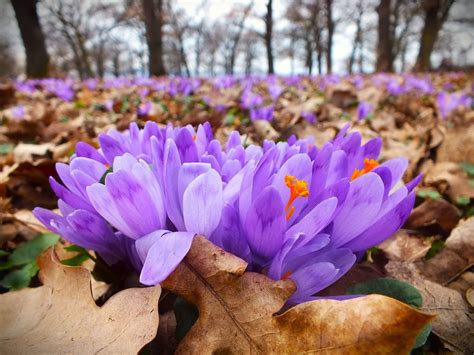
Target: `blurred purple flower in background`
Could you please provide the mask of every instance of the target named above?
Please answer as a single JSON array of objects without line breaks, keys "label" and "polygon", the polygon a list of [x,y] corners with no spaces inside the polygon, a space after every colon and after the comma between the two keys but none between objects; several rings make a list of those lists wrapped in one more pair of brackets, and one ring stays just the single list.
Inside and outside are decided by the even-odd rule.
[{"label": "blurred purple flower in background", "polygon": [[302,112],[301,115],[306,121],[312,124],[316,123],[317,119],[316,114],[315,114],[311,112]]},{"label": "blurred purple flower in background", "polygon": [[446,119],[451,112],[461,107],[470,108],[472,103],[472,98],[467,95],[463,93],[449,93],[445,91],[441,91],[436,98],[437,105],[439,109],[442,119]]},{"label": "blurred purple flower in background", "polygon": [[11,111],[14,119],[20,120],[24,118],[25,118],[26,112],[24,105],[18,105],[11,108]]},{"label": "blurred purple flower in background", "polygon": [[358,106],[357,109],[357,116],[358,120],[362,120],[367,118],[369,115],[373,113],[373,106],[369,103],[365,101],[361,101]]},{"label": "blurred purple flower in background", "polygon": [[141,103],[138,108],[137,111],[137,115],[140,116],[147,116],[149,113],[152,107],[152,103],[148,101],[147,102]]},{"label": "blurred purple flower in background", "polygon": [[257,108],[252,108],[250,111],[250,119],[253,121],[260,120],[264,120],[270,122],[272,121],[273,117],[274,110],[274,106],[272,105],[268,105],[270,106],[266,106]]}]

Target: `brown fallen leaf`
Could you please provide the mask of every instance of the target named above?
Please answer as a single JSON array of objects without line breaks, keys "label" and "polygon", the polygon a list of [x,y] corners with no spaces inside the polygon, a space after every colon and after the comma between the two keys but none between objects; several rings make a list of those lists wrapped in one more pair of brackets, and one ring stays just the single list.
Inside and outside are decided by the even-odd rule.
[{"label": "brown fallen leaf", "polygon": [[415,235],[411,235],[407,230],[400,230],[395,234],[377,247],[383,250],[389,259],[403,261],[412,262],[425,256],[428,251],[431,247],[431,242],[425,238]]},{"label": "brown fallen leaf", "polygon": [[162,286],[197,306],[199,310],[199,318],[178,346],[177,353],[197,353],[201,354],[222,353],[255,353],[278,354],[312,352],[317,353],[351,354],[360,353],[406,353],[411,350],[416,336],[423,326],[432,320],[432,316],[418,311],[393,299],[378,294],[345,301],[321,300],[300,304],[279,315],[275,315],[283,306],[288,298],[294,290],[294,283],[290,280],[274,281],[262,274],[245,272],[247,265],[244,261],[223,251],[201,236],[196,236],[190,251],[184,260]]},{"label": "brown fallen leaf", "polygon": [[460,198],[465,197],[470,198],[474,198],[474,186],[469,181],[469,179],[466,173],[459,164],[451,162],[438,162],[427,171],[425,176],[424,183],[430,186],[436,187],[437,190],[448,195],[452,201],[456,201]]},{"label": "brown fallen leaf", "polygon": [[253,121],[253,125],[257,134],[262,141],[266,139],[270,140],[274,140],[278,139],[279,135],[279,134],[271,125],[268,121],[261,120]]},{"label": "brown fallen leaf", "polygon": [[423,305],[422,310],[436,313],[436,317],[432,324],[433,332],[457,352],[474,353],[474,315],[469,309],[469,307],[459,292],[425,279],[420,275],[414,264],[395,261],[390,261],[385,267],[390,276],[410,283],[419,290],[423,298]]},{"label": "brown fallen leaf", "polygon": [[438,162],[442,162],[446,161],[459,163],[460,162],[466,162],[474,164],[474,125],[470,125],[467,127],[455,127],[447,129],[444,141],[438,149],[437,154]]},{"label": "brown fallen leaf", "polygon": [[474,272],[467,271],[463,273],[453,281],[446,285],[446,286],[455,290],[466,296],[466,299],[469,303],[468,295],[468,291],[474,287]]},{"label": "brown fallen leaf", "polygon": [[474,286],[470,288],[466,291],[466,298],[469,303],[472,306],[470,307],[474,307]]},{"label": "brown fallen leaf", "polygon": [[410,229],[417,229],[435,226],[441,228],[444,233],[449,234],[451,231],[457,224],[461,216],[461,212],[453,205],[443,199],[439,199],[435,200],[431,199],[427,199],[413,210],[407,222],[406,227]]},{"label": "brown fallen leaf", "polygon": [[90,272],[81,267],[68,267],[60,264],[55,254],[50,249],[37,260],[40,267],[40,278],[44,286],[6,293],[0,296],[0,353],[6,354],[17,353],[46,353],[53,354],[76,353],[92,354],[105,353],[136,353],[146,344],[155,337],[158,326],[158,301],[161,291],[160,287],[136,289],[126,289],[111,297],[104,306],[99,307],[95,304],[91,294],[91,279]]},{"label": "brown fallen leaf", "polygon": [[457,227],[452,232],[446,241],[443,249],[433,257],[425,262],[421,263],[418,266],[423,274],[430,279],[441,284],[445,284],[451,281],[457,276],[474,264],[474,216],[464,221],[461,221]]}]

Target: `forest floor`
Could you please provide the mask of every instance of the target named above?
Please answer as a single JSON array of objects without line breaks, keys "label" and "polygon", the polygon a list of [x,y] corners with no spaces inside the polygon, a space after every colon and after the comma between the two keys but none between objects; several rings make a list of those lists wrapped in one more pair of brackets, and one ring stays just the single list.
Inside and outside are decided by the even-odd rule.
[{"label": "forest floor", "polygon": [[[195,125],[210,121],[215,137],[223,143],[232,130],[238,130],[247,142],[262,144],[265,139],[280,141],[295,135],[299,138],[314,136],[317,148],[332,139],[348,122],[352,124],[351,130],[360,131],[364,140],[379,136],[383,138],[382,159],[404,157],[409,160],[405,183],[421,173],[425,176],[417,189],[416,206],[404,227],[388,240],[368,252],[365,258],[342,279],[325,291],[327,295],[344,294],[352,285],[381,277],[389,277],[408,282],[417,288],[423,298],[421,310],[436,314],[428,340],[418,351],[431,353],[446,351],[474,353],[474,163],[474,109],[461,104],[449,108],[439,93],[461,93],[473,97],[474,77],[462,74],[435,74],[415,79],[432,85],[430,89],[419,88],[415,85],[396,93],[390,91],[389,82],[408,83],[412,77],[375,75],[357,78],[349,77],[321,82],[302,77],[293,82],[278,79],[277,84],[269,80],[254,80],[251,93],[260,97],[259,107],[272,106],[272,120],[250,120],[251,108],[243,103],[243,84],[236,81],[226,85],[203,79],[198,83],[188,79],[161,79],[161,89],[152,86],[149,81],[110,81],[109,86],[96,82],[81,83],[66,82],[66,89],[39,82],[27,86],[11,83],[0,85],[0,261],[1,300],[8,290],[28,287],[40,290],[46,278],[38,279],[35,257],[47,247],[57,242],[30,212],[37,206],[53,209],[57,208],[57,199],[49,185],[48,178],[56,175],[55,162],[68,162],[77,142],[84,141],[97,146],[97,135],[109,129],[125,130],[132,121],[141,127],[150,120],[162,125]],[[91,270],[94,266],[86,251],[69,247],[57,249],[60,258],[72,260],[71,265],[83,264]],[[175,344],[172,316],[168,314],[160,319],[159,343],[168,342],[165,349],[173,351]],[[36,292],[15,300],[23,303],[25,311],[46,312],[45,295]],[[78,335],[99,316],[93,308],[90,318],[78,316],[70,304],[55,312],[64,312],[84,323],[78,331]],[[111,285],[93,280],[93,294],[97,303],[103,304],[105,294],[111,295]],[[78,288],[71,291],[63,280],[58,289],[69,295],[74,293],[84,295],[84,307],[96,307],[85,300],[89,291]],[[125,331],[121,328],[103,328],[109,352],[118,349],[110,345],[110,333]],[[11,262],[10,257],[18,247],[23,248],[25,261]],[[361,102],[369,104],[369,112],[362,118],[359,111]],[[158,320],[142,320],[142,327],[153,328]],[[114,307],[134,307],[117,297]],[[38,330],[28,341],[33,344],[41,339],[42,333]],[[143,332],[142,345],[154,338],[154,334]],[[276,84],[281,92],[273,98],[268,89]],[[68,275],[79,285],[87,275]],[[50,329],[67,327],[69,323],[56,324],[51,320]],[[31,241],[38,239],[38,235],[43,236],[41,241],[31,247]],[[38,265],[52,268],[49,262],[42,260]],[[160,295],[148,293],[149,301]],[[145,297],[132,292],[127,297]],[[141,332],[137,324],[134,335]],[[68,351],[58,347],[56,352]]]}]

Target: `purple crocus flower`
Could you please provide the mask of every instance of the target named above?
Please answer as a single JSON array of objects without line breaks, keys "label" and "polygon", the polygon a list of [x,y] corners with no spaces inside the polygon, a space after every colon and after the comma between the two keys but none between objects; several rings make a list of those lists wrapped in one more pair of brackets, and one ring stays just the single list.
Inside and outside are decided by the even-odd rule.
[{"label": "purple crocus flower", "polygon": [[70,165],[58,163],[57,170],[64,186],[51,178],[51,186],[59,198],[60,215],[41,208],[34,209],[34,213],[41,222],[70,241],[84,247],[96,250],[110,263],[122,260],[141,270],[141,282],[145,284],[156,284],[162,281],[172,272],[189,250],[194,234],[211,235],[219,223],[224,197],[224,181],[229,181],[229,186],[234,186],[232,179],[239,179],[236,175],[247,159],[258,156],[258,152],[243,148],[240,143],[240,136],[236,133],[231,135],[225,153],[221,151],[220,144],[214,140],[208,124],[199,127],[196,133],[192,127],[159,129],[156,123],[148,122],[143,130],[139,130],[135,123],[131,125],[129,131],[122,133],[112,130],[98,137],[101,148],[97,150],[85,143],[79,143]]},{"label": "purple crocus flower", "polygon": [[282,93],[283,93],[284,89],[280,86],[276,84],[272,84],[268,86],[268,91],[273,101],[277,101],[277,100]]},{"label": "purple crocus flower", "polygon": [[250,88],[245,88],[241,96],[241,106],[246,109],[250,109],[258,106],[261,105],[263,101],[263,97],[259,95],[252,92]]},{"label": "purple crocus flower", "polygon": [[450,113],[460,107],[470,107],[472,99],[468,96],[462,93],[449,93],[445,91],[442,91],[437,95],[436,100],[442,119],[446,119]]},{"label": "purple crocus flower", "polygon": [[373,111],[373,106],[369,103],[365,101],[361,101],[358,106],[357,109],[357,116],[358,120],[362,120],[368,117]]},{"label": "purple crocus flower", "polygon": [[306,121],[312,124],[316,123],[317,118],[315,114],[311,112],[302,112],[301,115]]},{"label": "purple crocus flower", "polygon": [[341,135],[323,147],[315,156],[302,152],[305,145],[279,143],[268,148],[261,159],[248,167],[243,177],[238,200],[224,207],[221,224],[211,238],[213,242],[247,260],[251,270],[259,272],[267,271],[268,275],[274,279],[290,278],[297,284],[297,290],[291,298],[289,303],[297,303],[309,300],[316,293],[333,283],[351,268],[358,254],[388,238],[405,222],[413,206],[415,196],[412,190],[418,180],[396,189],[407,166],[406,159],[391,160],[379,165],[374,159],[379,155],[381,140],[375,138],[362,147],[360,133],[346,136]]},{"label": "purple crocus flower", "polygon": [[152,103],[148,101],[147,102],[141,103],[138,108],[137,111],[137,115],[140,116],[147,116],[151,110],[152,106]]},{"label": "purple crocus flower", "polygon": [[18,105],[11,108],[11,111],[14,119],[19,120],[25,118],[26,112],[25,107],[22,105]]},{"label": "purple crocus flower", "polygon": [[267,106],[256,108],[254,108],[250,110],[250,119],[253,121],[260,120],[264,120],[269,122],[273,120],[274,107],[273,105],[269,105]]},{"label": "purple crocus flower", "polygon": [[51,184],[58,197],[61,215],[39,208],[33,210],[37,218],[49,228],[75,243],[103,254],[108,262],[125,261],[141,271],[140,282],[149,285],[160,283],[174,270],[188,252],[195,234],[203,234],[216,244],[248,261],[250,271],[265,273],[275,280],[291,278],[298,287],[289,303],[298,303],[308,300],[346,273],[354,263],[358,254],[388,238],[403,224],[413,207],[415,195],[412,190],[420,178],[404,186],[400,181],[407,166],[406,159],[395,159],[379,164],[376,160],[380,152],[381,139],[373,139],[362,146],[359,133],[346,134],[348,126],[332,141],[318,150],[311,141],[292,139],[291,143],[266,141],[263,148],[251,145],[244,149],[237,131],[230,134],[225,150],[212,136],[209,125],[200,126],[197,131],[190,127],[160,129],[155,123],[149,122],[142,131],[133,123],[127,132],[122,133],[112,130],[99,137],[100,148],[96,149],[84,143],[79,143],[70,164],[57,164],[57,170],[64,186],[52,179]]}]

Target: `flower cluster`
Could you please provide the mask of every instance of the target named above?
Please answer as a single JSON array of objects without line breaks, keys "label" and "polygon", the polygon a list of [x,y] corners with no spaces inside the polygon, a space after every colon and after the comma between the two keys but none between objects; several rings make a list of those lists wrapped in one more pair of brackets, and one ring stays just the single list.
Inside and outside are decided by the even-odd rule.
[{"label": "flower cluster", "polygon": [[291,278],[298,287],[289,303],[305,302],[345,274],[364,251],[386,239],[402,226],[413,207],[415,196],[413,190],[420,178],[405,185],[400,181],[408,164],[405,159],[394,159],[381,163],[377,162],[381,147],[381,139],[375,138],[362,145],[360,133],[347,133],[348,126],[332,141],[318,149],[310,139],[297,140],[293,137],[286,142],[265,142],[263,147],[252,145],[244,147],[239,133],[234,131],[229,137],[224,150],[213,136],[209,124],[204,124],[195,130],[190,126],[179,128],[161,128],[149,121],[141,131],[133,122],[124,134],[114,130],[99,136],[100,149],[96,149],[85,143],[79,143],[69,165],[57,163],[57,171],[62,184],[51,178],[51,186],[59,198],[60,215],[38,207],[34,213],[43,224],[69,241],[98,252],[109,263],[126,262],[140,271],[140,282],[149,285],[160,283],[172,272],[186,255],[196,234],[202,234],[217,245],[247,261],[249,270],[264,273],[275,280]]}]

